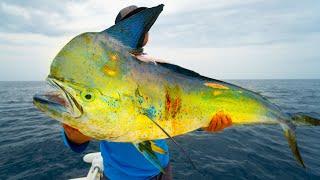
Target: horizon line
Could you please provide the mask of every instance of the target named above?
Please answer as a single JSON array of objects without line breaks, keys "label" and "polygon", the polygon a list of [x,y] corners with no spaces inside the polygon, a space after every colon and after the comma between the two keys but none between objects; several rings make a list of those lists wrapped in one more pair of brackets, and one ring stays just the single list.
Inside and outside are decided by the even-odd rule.
[{"label": "horizon line", "polygon": [[[221,80],[225,80],[223,81],[232,80],[320,80],[320,78],[300,78],[302,79],[298,78],[278,78],[280,79],[272,78],[267,78],[255,79],[246,78],[242,79],[218,79]],[[0,82],[45,82],[45,80],[0,80]],[[216,80],[218,80],[217,78]]]}]

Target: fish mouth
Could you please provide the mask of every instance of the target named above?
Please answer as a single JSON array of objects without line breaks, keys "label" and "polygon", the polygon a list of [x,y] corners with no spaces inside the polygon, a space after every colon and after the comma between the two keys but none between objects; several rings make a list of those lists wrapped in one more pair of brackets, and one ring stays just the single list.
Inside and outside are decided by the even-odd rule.
[{"label": "fish mouth", "polygon": [[49,111],[54,114],[58,114],[67,113],[74,118],[78,118],[82,116],[83,114],[83,110],[82,106],[78,103],[72,95],[71,93],[66,90],[66,87],[63,82],[54,78],[48,77],[47,76],[46,80],[50,86],[51,86],[57,91],[53,93],[37,94],[33,96],[33,104],[37,107],[42,111],[47,112],[45,111]]}]

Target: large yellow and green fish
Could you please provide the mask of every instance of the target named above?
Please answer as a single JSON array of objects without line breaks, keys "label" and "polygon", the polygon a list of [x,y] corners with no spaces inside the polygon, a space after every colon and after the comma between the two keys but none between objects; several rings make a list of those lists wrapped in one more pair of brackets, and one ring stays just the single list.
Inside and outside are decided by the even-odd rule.
[{"label": "large yellow and green fish", "polygon": [[[163,9],[163,5],[147,9],[101,32],[89,32],[78,35],[63,47],[53,60],[47,82],[58,90],[60,94],[34,95],[34,104],[51,117],[76,129],[88,136],[112,142],[132,142],[147,159],[161,170],[153,152],[165,153],[149,140],[172,137],[190,132],[202,127],[207,127],[215,114],[222,110],[231,116],[234,126],[252,124],[280,124],[296,159],[304,168],[304,165],[297,146],[295,128],[291,117],[282,112],[278,107],[256,93],[234,85],[202,76],[197,73],[169,63],[151,62],[142,62],[131,53],[142,52],[142,43],[145,35],[149,30]],[[295,120],[302,119],[306,120],[305,115]],[[320,122],[314,119],[312,125]]]}]

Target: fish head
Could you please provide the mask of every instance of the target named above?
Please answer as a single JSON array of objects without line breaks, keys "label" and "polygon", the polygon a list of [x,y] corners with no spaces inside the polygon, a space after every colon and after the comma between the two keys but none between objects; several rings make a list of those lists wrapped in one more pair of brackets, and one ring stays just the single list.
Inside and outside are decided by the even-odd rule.
[{"label": "fish head", "polygon": [[119,137],[129,132],[130,128],[134,122],[134,118],[137,114],[136,107],[129,101],[125,101],[121,103],[119,96],[115,97],[106,95],[101,92],[100,89],[92,86],[87,86],[64,80],[59,80],[48,76],[47,81],[51,86],[57,90],[57,92],[49,94],[39,95],[34,95],[34,105],[51,117],[74,128],[75,128],[85,135],[99,139],[107,139]]}]

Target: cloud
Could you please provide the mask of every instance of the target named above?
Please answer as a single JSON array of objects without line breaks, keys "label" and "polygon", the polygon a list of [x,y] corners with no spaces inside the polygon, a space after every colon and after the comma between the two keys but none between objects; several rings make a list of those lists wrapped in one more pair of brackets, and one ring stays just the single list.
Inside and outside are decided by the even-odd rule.
[{"label": "cloud", "polygon": [[[158,45],[168,46],[166,36],[173,42],[169,45],[176,46],[187,46],[191,47],[200,46],[213,47],[240,46],[252,44],[262,44],[297,40],[302,36],[312,33],[319,33],[320,27],[318,8],[320,3],[314,1],[311,3],[291,3],[275,1],[234,1],[234,3],[223,3],[221,4],[211,3],[198,9],[194,7],[189,9],[187,8],[183,11],[179,11],[175,14],[168,15],[169,17],[160,18],[152,30],[156,35],[160,34]],[[165,26],[165,31],[162,30]]]},{"label": "cloud", "polygon": [[195,71],[208,77],[219,79],[298,79],[319,78],[319,61],[320,57],[318,48],[312,46],[320,41],[320,36],[315,37],[313,36],[300,41],[292,43],[273,44],[248,46],[225,47],[219,48],[215,47],[195,48],[168,48],[164,47],[154,48],[150,48],[150,54],[157,57],[161,57],[165,60],[170,62]]},{"label": "cloud", "polygon": [[18,33],[0,33],[0,64],[1,62],[0,71],[1,80],[7,81],[16,80],[20,81],[31,80],[44,80],[47,75],[48,75],[50,67],[50,63],[62,47],[64,43],[65,44],[69,41],[71,37],[50,37],[39,34],[34,34],[26,33],[22,34]]},{"label": "cloud", "polygon": [[[132,1],[123,1],[115,3],[114,1],[96,1],[92,0],[84,1],[64,1],[61,0],[57,1],[29,1],[25,2],[17,1],[2,1],[0,4],[0,16],[3,24],[0,28],[1,32],[36,33],[51,36],[58,36],[67,34],[78,33],[85,31],[97,31],[102,30],[112,25],[113,25],[115,17],[120,9],[129,5]],[[148,5],[148,3],[142,3]]]}]

